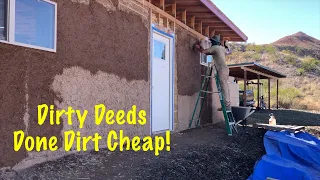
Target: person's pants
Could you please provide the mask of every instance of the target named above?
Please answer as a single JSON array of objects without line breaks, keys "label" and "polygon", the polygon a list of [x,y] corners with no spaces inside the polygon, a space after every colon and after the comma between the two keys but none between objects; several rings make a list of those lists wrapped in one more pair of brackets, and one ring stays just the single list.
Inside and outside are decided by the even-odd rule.
[{"label": "person's pants", "polygon": [[[230,94],[229,89],[228,83],[229,77],[229,70],[228,68],[224,68],[222,69],[217,69],[218,75],[219,75],[221,88],[224,98],[224,102],[227,110],[231,110]],[[218,68],[217,66],[216,68]]]}]

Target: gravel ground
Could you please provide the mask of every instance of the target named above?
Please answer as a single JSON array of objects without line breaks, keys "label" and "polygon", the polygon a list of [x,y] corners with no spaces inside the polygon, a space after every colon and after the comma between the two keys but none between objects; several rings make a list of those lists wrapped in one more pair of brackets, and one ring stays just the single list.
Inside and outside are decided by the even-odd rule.
[{"label": "gravel ground", "polygon": [[[99,152],[89,152],[70,155],[54,161],[48,162],[17,172],[9,178],[6,173],[1,173],[4,179],[32,180],[45,179],[81,180],[132,179],[184,179],[182,180],[195,179],[203,180],[210,179],[224,179],[228,180],[241,179],[245,179],[252,173],[255,164],[265,153],[263,145],[263,136],[266,130],[260,129],[254,129],[249,127],[245,130],[239,127],[240,133],[232,137],[227,136],[225,129],[223,124],[214,125],[173,134],[171,138],[171,152],[162,152],[158,158],[151,152],[110,152],[106,150],[102,150]],[[320,135],[320,114],[289,110],[280,110],[278,111],[272,111],[277,119],[277,124],[284,124],[303,125],[307,126],[307,131],[319,137]],[[269,111],[261,111],[256,113],[248,120],[248,124],[259,122],[267,122],[269,118]]]}]

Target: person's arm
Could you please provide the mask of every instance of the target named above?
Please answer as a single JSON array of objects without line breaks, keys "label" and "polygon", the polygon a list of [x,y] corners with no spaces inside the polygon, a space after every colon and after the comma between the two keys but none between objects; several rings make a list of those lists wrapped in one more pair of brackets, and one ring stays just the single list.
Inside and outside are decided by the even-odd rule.
[{"label": "person's arm", "polygon": [[211,55],[214,51],[213,47],[207,48],[209,49],[204,49],[199,45],[197,46],[196,46],[198,51],[202,53],[207,55]]},{"label": "person's arm", "polygon": [[213,53],[213,49],[211,48],[207,48],[209,49],[204,49],[200,50],[200,52],[207,55],[211,55]]}]

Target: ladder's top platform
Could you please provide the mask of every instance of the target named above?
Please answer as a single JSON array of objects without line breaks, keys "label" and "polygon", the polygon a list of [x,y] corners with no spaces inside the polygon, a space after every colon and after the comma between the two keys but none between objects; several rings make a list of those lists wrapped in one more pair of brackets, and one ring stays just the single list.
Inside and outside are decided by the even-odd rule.
[{"label": "ladder's top platform", "polygon": [[305,129],[305,127],[304,126],[300,126],[286,125],[277,125],[273,126],[268,124],[257,123],[252,125],[254,126],[252,127],[257,128],[261,128],[269,130],[278,131],[288,131],[293,133],[301,131]]}]

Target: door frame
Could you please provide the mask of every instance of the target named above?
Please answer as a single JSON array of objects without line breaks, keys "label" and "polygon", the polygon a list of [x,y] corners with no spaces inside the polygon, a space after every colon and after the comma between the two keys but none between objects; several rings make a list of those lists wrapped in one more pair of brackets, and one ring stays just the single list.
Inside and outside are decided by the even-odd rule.
[{"label": "door frame", "polygon": [[170,103],[169,107],[170,111],[170,117],[169,122],[170,126],[169,130],[173,132],[174,126],[174,60],[175,50],[174,52],[175,39],[174,35],[169,34],[161,30],[154,27],[154,25],[151,25],[150,42],[150,134],[157,134],[162,133],[166,130],[162,131],[153,132],[152,127],[152,78],[153,68],[152,64],[153,60],[153,43],[154,37],[153,39],[153,34],[156,33],[159,35],[169,39],[169,47],[170,45],[169,52],[169,66],[170,76],[169,74],[170,80]]}]

